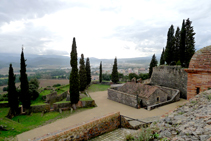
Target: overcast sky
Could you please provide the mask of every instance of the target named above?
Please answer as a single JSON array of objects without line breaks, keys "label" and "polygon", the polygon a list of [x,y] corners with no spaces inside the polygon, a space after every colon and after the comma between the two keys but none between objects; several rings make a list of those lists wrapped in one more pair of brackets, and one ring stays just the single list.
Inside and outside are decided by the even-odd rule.
[{"label": "overcast sky", "polygon": [[76,37],[78,56],[83,53],[85,57],[108,58],[126,58],[151,56],[155,53],[158,57],[162,51],[162,48],[166,46],[167,34],[168,29],[172,23],[176,31],[177,26],[181,27],[183,18],[184,19],[190,18],[196,34],[195,37],[195,47],[197,50],[206,46],[211,45],[211,0],[126,0],[0,0],[0,53],[20,53],[22,45],[23,43],[25,49],[24,52],[28,54],[44,54],[69,55],[71,50],[73,36]]}]

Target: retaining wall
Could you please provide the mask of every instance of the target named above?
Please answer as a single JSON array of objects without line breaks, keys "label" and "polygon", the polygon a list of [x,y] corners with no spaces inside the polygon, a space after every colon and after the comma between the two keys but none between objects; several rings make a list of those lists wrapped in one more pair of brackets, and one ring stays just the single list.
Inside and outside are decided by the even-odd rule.
[{"label": "retaining wall", "polygon": [[54,111],[59,111],[59,108],[70,108],[71,107],[71,103],[60,103],[56,104],[57,103],[53,104],[53,107]]},{"label": "retaining wall", "polygon": [[108,89],[108,99],[124,104],[129,106],[134,107],[136,108],[137,106],[137,97],[133,95],[121,92],[116,90],[110,89]]},{"label": "retaining wall", "polygon": [[0,108],[4,108],[9,107],[9,103],[0,103]]},{"label": "retaining wall", "polygon": [[44,105],[37,105],[31,106],[32,113],[33,111],[35,113],[44,111],[49,112],[50,110],[50,105],[48,104]]}]

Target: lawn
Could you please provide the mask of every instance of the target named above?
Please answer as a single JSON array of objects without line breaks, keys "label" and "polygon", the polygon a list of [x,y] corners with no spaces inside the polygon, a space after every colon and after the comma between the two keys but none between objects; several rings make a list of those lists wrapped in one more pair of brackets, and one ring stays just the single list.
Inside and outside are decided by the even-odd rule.
[{"label": "lawn", "polygon": [[42,96],[46,95],[51,94],[51,91],[53,90],[45,90],[41,92],[40,95]]},{"label": "lawn", "polygon": [[111,87],[109,85],[97,84],[93,84],[88,88],[88,92],[92,92],[101,91],[105,91],[109,88]]},{"label": "lawn", "polygon": [[69,90],[69,84],[67,85],[61,86],[56,89],[57,93],[57,94],[61,94]]},{"label": "lawn", "polygon": [[69,116],[73,114],[81,112],[85,110],[91,109],[94,107],[89,107],[91,108],[80,108],[74,111],[72,112],[74,113],[70,113],[70,111],[64,111],[60,114],[59,112],[49,112],[44,114],[44,116],[42,116],[42,113],[33,113],[30,115],[20,115],[15,117],[11,119],[9,119],[5,117],[7,114],[9,110],[9,108],[0,108],[0,125],[7,126],[6,129],[9,131],[0,131],[0,141],[6,140],[5,138],[11,137],[21,133],[43,125],[48,124],[57,120],[58,119],[64,118]]},{"label": "lawn", "polygon": [[42,99],[42,95],[39,95],[39,96],[36,100],[32,101],[31,102],[32,105],[37,105],[37,103],[41,104],[40,103],[46,104],[44,102],[46,101]]},{"label": "lawn", "polygon": [[0,103],[8,103],[8,101],[0,101]]},{"label": "lawn", "polygon": [[79,100],[81,101],[90,101],[94,100],[90,97],[85,97],[81,99]]}]

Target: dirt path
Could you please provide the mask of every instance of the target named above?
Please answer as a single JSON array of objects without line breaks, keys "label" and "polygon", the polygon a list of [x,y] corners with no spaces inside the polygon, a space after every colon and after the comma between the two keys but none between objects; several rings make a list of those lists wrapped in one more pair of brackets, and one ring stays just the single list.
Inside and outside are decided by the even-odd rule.
[{"label": "dirt path", "polygon": [[115,102],[107,99],[107,91],[103,91],[99,92],[96,92],[90,93],[91,97],[93,98],[98,106],[98,107],[76,114],[73,115],[66,118],[57,120],[53,123],[40,127],[31,130],[18,135],[17,136],[18,141],[23,141],[37,137],[42,136],[51,132],[57,131],[67,127],[82,123],[82,122],[93,119],[95,117],[99,117],[108,114],[108,113],[120,111],[120,114],[123,115],[131,117],[137,119],[141,119],[149,117],[160,116],[166,113],[171,110],[173,110],[178,106],[183,104],[183,103],[187,101],[182,99],[178,102],[174,103],[164,106],[158,108],[151,111],[148,111],[144,109],[138,109]]}]

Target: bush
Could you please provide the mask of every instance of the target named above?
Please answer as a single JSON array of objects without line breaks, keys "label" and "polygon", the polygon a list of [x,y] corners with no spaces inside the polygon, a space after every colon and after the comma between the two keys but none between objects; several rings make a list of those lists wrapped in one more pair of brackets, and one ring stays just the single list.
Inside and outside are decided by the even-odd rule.
[{"label": "bush", "polygon": [[3,87],[3,91],[8,91],[8,85],[7,87]]},{"label": "bush", "polygon": [[57,87],[61,86],[61,84],[54,84],[53,87]]}]

